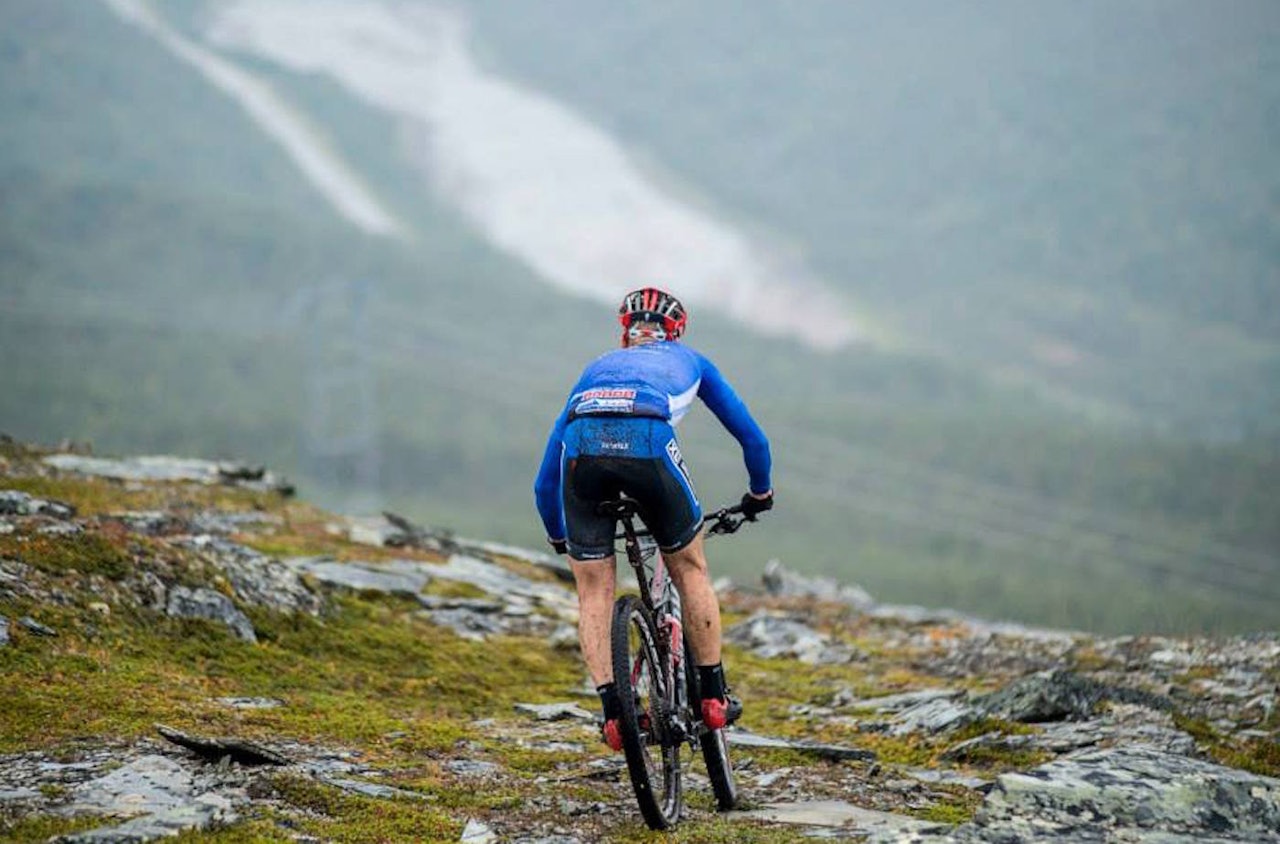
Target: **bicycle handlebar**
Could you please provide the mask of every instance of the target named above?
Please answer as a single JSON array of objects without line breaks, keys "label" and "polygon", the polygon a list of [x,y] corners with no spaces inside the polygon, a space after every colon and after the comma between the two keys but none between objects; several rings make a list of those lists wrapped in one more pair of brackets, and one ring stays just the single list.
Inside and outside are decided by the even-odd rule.
[{"label": "bicycle handlebar", "polygon": [[[705,516],[704,521],[708,535],[727,535],[737,532],[747,521],[756,521],[756,519],[743,515],[743,508],[740,503],[732,506],[719,509]],[[637,537],[651,536],[651,532],[643,527],[634,531]],[[620,532],[615,535],[615,539],[626,539],[626,533]]]}]

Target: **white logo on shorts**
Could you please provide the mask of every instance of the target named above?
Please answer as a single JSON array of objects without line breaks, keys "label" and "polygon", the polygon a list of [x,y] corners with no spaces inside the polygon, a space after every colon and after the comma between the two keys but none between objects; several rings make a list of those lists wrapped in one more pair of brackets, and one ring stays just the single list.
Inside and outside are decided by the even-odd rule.
[{"label": "white logo on shorts", "polygon": [[666,453],[684,477],[692,491],[692,481],[686,466],[684,462],[678,445],[676,440],[673,438],[666,444]]}]

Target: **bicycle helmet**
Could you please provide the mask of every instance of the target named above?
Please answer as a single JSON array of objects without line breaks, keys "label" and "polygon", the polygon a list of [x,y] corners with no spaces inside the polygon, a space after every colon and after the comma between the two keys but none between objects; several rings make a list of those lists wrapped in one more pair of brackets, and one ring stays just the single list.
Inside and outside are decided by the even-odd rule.
[{"label": "bicycle helmet", "polygon": [[683,333],[687,322],[687,313],[679,300],[665,291],[652,287],[646,287],[632,291],[625,296],[619,309],[619,320],[624,329],[630,329],[633,323],[642,322],[661,324],[666,335],[663,339],[672,340],[678,339]]}]

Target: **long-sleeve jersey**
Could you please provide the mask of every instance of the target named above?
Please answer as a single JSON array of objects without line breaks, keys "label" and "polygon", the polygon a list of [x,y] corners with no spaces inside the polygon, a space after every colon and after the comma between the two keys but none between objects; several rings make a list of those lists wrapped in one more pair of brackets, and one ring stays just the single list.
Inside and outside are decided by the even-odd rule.
[{"label": "long-sleeve jersey", "polygon": [[658,418],[675,426],[687,412],[695,399],[699,397],[741,445],[749,479],[749,489],[759,495],[771,490],[771,458],[768,440],[744,403],[709,359],[679,342],[656,342],[615,350],[602,355],[586,367],[552,427],[534,489],[537,507],[549,537],[559,539],[565,536],[561,481],[561,463],[567,425],[573,420],[594,417],[632,416]]}]

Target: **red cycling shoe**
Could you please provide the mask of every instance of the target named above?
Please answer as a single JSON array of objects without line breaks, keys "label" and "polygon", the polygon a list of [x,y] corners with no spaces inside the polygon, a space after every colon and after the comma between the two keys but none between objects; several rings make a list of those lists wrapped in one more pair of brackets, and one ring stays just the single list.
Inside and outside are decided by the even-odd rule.
[{"label": "red cycling shoe", "polygon": [[603,726],[603,738],[606,744],[615,752],[619,752],[623,750],[623,743],[619,719],[609,719]]},{"label": "red cycling shoe", "polygon": [[723,699],[704,699],[701,703],[702,722],[708,729],[715,730],[721,729],[736,721],[742,714],[742,705],[740,701],[730,695]]},{"label": "red cycling shoe", "polygon": [[[623,743],[621,731],[620,719],[609,719],[602,727],[602,737],[605,743],[615,752],[623,751]],[[638,718],[638,724],[641,730],[647,733],[650,729],[649,712],[640,712]]]}]

